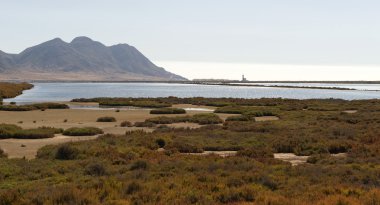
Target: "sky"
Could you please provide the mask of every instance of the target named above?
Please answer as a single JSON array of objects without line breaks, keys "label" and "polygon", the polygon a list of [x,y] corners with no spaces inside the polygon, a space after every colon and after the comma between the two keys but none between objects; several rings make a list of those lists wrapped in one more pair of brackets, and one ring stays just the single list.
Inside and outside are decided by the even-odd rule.
[{"label": "sky", "polygon": [[125,43],[133,45],[156,64],[166,69],[191,79],[198,78],[217,78],[240,79],[243,73],[250,80],[380,80],[380,1],[375,0],[224,0],[80,0],[53,1],[49,0],[0,0],[0,50],[10,53],[18,53],[26,48],[57,37],[69,42],[77,36],[87,36],[106,45]]}]

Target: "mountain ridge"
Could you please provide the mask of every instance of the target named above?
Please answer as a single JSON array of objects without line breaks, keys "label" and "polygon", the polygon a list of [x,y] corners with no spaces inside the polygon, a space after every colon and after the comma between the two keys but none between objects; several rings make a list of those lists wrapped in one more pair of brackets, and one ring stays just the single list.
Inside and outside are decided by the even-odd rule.
[{"label": "mountain ridge", "polygon": [[66,42],[59,38],[56,38],[28,48],[18,54],[10,54],[0,51],[0,80],[89,80],[94,81],[113,80],[117,81],[134,80],[141,80],[166,81],[171,80],[176,81],[187,80],[186,78],[167,71],[163,68],[157,66],[134,47],[127,44],[119,44],[108,46],[84,36],[74,38],[71,42]]}]

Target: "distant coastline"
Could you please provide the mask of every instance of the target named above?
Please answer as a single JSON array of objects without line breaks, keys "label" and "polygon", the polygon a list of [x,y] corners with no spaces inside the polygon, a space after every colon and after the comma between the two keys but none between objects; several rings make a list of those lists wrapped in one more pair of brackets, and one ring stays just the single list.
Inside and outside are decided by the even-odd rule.
[{"label": "distant coastline", "polygon": [[[145,81],[138,80],[134,81],[133,80],[123,81],[79,81],[74,80],[70,81],[56,81],[58,80],[46,81],[26,81],[32,83],[152,83],[175,84],[188,84],[211,85],[227,86],[258,87],[281,88],[309,89],[313,89],[334,90],[358,90],[360,89],[337,87],[333,87],[311,86],[303,86],[302,84],[308,83],[309,84],[322,84],[320,83],[329,84],[363,84],[361,85],[369,84],[367,85],[376,84],[380,84],[380,81],[239,81],[235,80],[227,81],[215,81],[211,80],[197,81]],[[259,83],[267,84],[265,83],[289,83],[300,84],[299,86],[295,85],[263,85]],[[364,90],[367,91],[380,91],[380,90]],[[11,82],[21,82],[19,81],[8,81]],[[257,84],[251,84],[255,82]]]},{"label": "distant coastline", "polygon": [[339,84],[380,84],[380,80],[378,81],[244,81],[244,82],[237,80],[216,81],[214,80],[204,80],[200,81],[194,80],[179,80],[181,81],[173,80],[168,81],[156,80],[158,81],[152,80],[118,80],[114,81],[106,80],[102,81],[92,80],[0,80],[0,82],[17,82],[40,83],[82,83],[80,82],[86,83],[90,83],[88,82],[95,83],[180,83],[191,84],[214,83],[239,83],[243,84],[256,83],[316,83]]}]

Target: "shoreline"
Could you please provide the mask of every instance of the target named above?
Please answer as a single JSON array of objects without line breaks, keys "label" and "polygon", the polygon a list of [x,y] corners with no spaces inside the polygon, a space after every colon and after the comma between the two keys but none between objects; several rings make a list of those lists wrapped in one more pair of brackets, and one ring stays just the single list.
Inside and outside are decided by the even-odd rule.
[{"label": "shoreline", "polygon": [[[28,81],[28,83],[84,83],[82,84],[91,83],[136,83],[157,84],[155,83],[162,84],[173,84],[196,85],[205,85],[224,86],[247,87],[270,88],[278,88],[301,89],[306,89],[329,90],[357,91],[363,91],[376,92],[380,90],[372,89],[371,90],[367,89],[346,88],[342,87],[335,87],[309,86],[305,86],[301,84],[321,84],[321,83],[337,85],[344,84],[352,84],[369,85],[380,84],[380,81],[244,81],[246,82],[238,81],[77,81]],[[289,83],[300,84],[298,85],[262,85],[258,83]],[[13,81],[16,82],[22,82],[20,81]],[[251,84],[255,82],[257,84]]]},{"label": "shoreline", "polygon": [[114,83],[169,83],[183,83],[188,84],[211,83],[317,83],[340,84],[380,84],[380,80],[378,81],[355,81],[357,80],[351,81],[347,80],[347,81],[299,81],[286,80],[282,81],[274,80],[259,80],[251,81],[229,80],[206,80],[172,81],[167,81],[133,80],[116,80],[118,81],[101,80],[97,81],[93,80],[28,80],[0,80],[0,82],[17,82],[40,83]]}]

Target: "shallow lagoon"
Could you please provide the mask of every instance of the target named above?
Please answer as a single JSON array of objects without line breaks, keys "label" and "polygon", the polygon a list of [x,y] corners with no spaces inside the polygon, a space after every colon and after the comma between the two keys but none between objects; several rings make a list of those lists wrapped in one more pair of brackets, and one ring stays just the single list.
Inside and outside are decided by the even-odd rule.
[{"label": "shallow lagoon", "polygon": [[[380,99],[380,91],[350,90],[311,89],[297,88],[286,88],[264,87],[230,86],[208,85],[183,84],[165,83],[34,83],[35,87],[33,89],[25,91],[24,94],[12,99],[3,100],[9,102],[13,101],[19,103],[49,102],[60,101],[69,101],[76,98],[111,97],[166,97],[170,96],[183,97],[212,97],[251,98],[289,98],[294,99],[337,98],[350,100],[359,99]],[[349,84],[344,84],[345,87],[350,86]],[[340,84],[334,84],[338,87]]]}]

